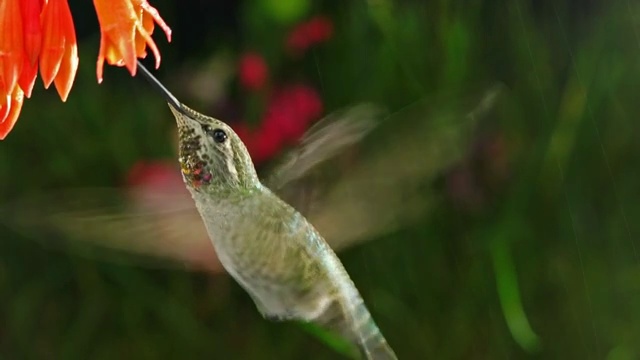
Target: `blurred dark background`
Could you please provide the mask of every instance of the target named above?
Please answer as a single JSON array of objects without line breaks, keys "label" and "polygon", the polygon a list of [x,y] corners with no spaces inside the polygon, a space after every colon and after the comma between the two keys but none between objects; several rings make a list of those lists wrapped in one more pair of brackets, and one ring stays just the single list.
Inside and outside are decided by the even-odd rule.
[{"label": "blurred dark background", "polygon": [[[505,91],[499,110],[460,148],[464,154],[420,180],[424,191],[430,193],[431,210],[418,221],[367,240],[338,253],[384,334],[401,359],[446,359],[543,358],[624,360],[640,358],[640,242],[640,166],[638,82],[640,78],[640,4],[632,1],[417,0],[321,1],[302,0],[202,1],[152,0],[174,34],[169,45],[157,28],[154,35],[163,57],[157,75],[188,106],[233,123],[258,128],[268,107],[264,91],[250,90],[251,71],[261,73],[260,65],[241,65],[248,54],[265,61],[270,87],[298,84],[320,102],[323,114],[365,100],[387,107],[391,115],[384,129],[364,145],[379,148],[377,140],[394,133],[394,114],[423,102],[439,107],[438,94],[467,94],[473,99],[486,84],[502,83]],[[186,358],[277,359],[333,359],[342,356],[325,341],[295,324],[263,321],[249,297],[229,277],[93,259],[50,248],[0,224],[0,357],[8,359],[182,359]],[[37,85],[12,133],[0,145],[0,201],[63,188],[96,186],[123,187],[137,163],[175,161],[174,121],[164,102],[143,80],[133,78],[122,68],[106,66],[104,83],[98,86],[94,73],[100,33],[91,1],[70,1],[79,38],[80,68],[68,101],[62,104],[54,90]],[[267,169],[286,147],[262,145],[254,146],[260,169]],[[315,18],[317,40],[306,47],[290,37]],[[390,149],[403,148],[402,140],[383,143]],[[418,129],[425,117],[406,118]]]}]

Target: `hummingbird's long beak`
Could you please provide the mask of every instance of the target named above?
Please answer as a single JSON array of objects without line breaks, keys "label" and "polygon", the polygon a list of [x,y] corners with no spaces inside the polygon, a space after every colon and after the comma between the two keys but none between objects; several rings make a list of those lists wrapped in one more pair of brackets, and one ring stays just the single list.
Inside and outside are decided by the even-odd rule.
[{"label": "hummingbird's long beak", "polygon": [[155,89],[161,93],[161,94],[172,108],[180,113],[189,117],[189,113],[184,110],[184,105],[180,103],[177,99],[157,78],[151,74],[151,73],[138,59],[137,64],[138,68],[140,69],[143,75]]}]

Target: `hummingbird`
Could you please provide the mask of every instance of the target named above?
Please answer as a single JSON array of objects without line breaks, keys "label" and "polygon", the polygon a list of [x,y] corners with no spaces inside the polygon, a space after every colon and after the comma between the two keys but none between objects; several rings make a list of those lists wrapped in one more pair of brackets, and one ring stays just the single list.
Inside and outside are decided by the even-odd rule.
[{"label": "hummingbird", "polygon": [[250,296],[263,317],[276,321],[295,320],[314,323],[336,331],[355,344],[367,359],[398,359],[376,324],[356,287],[338,257],[315,227],[299,212],[261,182],[245,145],[229,125],[220,120],[202,114],[181,103],[139,62],[141,72],[166,100],[177,124],[179,141],[179,162],[184,182],[193,200],[222,266]]}]

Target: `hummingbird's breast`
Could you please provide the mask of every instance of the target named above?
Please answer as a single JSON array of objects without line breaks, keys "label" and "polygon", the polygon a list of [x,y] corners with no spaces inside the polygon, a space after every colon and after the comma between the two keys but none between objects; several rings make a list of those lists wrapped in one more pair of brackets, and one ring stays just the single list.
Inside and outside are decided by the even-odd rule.
[{"label": "hummingbird's breast", "polygon": [[301,284],[313,278],[329,277],[331,270],[326,265],[328,259],[336,256],[319,234],[303,216],[266,189],[248,197],[218,201],[204,199],[196,202],[212,242],[225,269],[241,283],[254,282],[254,290],[259,286],[272,287],[278,284]]}]

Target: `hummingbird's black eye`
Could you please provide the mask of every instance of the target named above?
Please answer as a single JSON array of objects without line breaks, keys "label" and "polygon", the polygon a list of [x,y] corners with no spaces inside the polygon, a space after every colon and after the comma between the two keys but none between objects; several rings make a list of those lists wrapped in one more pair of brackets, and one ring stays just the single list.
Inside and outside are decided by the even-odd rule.
[{"label": "hummingbird's black eye", "polygon": [[206,134],[211,137],[218,143],[222,143],[226,141],[227,137],[227,135],[223,130],[219,129],[213,129],[211,126],[207,125],[203,125],[202,127]]},{"label": "hummingbird's black eye", "polygon": [[213,130],[212,136],[215,142],[222,143],[227,140],[227,135],[223,130],[219,129],[214,129],[216,130]]}]

